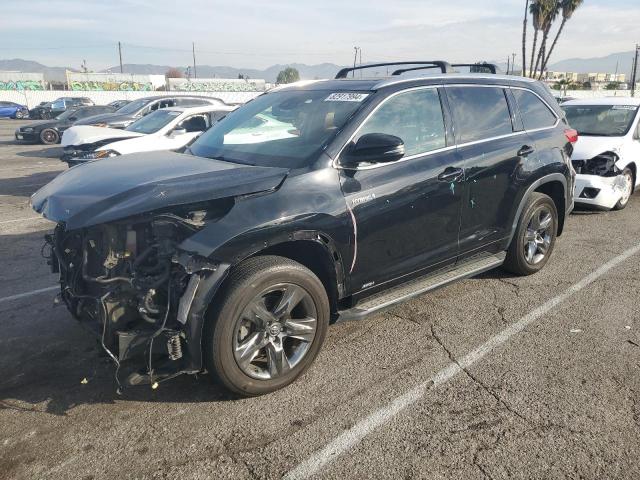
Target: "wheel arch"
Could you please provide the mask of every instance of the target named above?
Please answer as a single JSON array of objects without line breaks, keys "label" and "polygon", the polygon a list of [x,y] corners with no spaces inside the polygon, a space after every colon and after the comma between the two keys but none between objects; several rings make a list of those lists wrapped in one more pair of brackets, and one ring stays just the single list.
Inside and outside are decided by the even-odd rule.
[{"label": "wheel arch", "polygon": [[511,235],[509,239],[510,244],[516,232],[521,215],[526,204],[532,193],[539,192],[549,195],[553,200],[558,211],[558,237],[562,234],[566,218],[567,206],[570,200],[567,196],[572,193],[567,191],[567,180],[563,174],[559,173],[554,173],[544,176],[535,181],[528,187],[521,200],[516,211],[511,230]]}]

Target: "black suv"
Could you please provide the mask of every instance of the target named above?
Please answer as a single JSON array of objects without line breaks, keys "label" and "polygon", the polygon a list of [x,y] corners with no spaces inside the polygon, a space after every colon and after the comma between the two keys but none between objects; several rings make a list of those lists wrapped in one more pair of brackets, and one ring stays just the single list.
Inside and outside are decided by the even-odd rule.
[{"label": "black suv", "polygon": [[302,373],[316,357],[331,322],[362,318],[449,283],[501,266],[518,275],[534,274],[547,263],[573,204],[574,172],[569,161],[576,132],[569,129],[557,102],[541,83],[520,77],[475,74],[455,75],[445,62],[424,62],[444,73],[430,76],[400,75],[374,80],[345,79],[346,70],[335,80],[295,84],[266,93],[231,113],[196,140],[184,154],[170,152],[129,155],[94,161],[64,172],[32,196],[33,208],[59,225],[47,239],[53,271],[60,271],[61,299],[80,322],[95,326],[104,348],[118,366],[117,382],[154,385],[177,374],[208,371],[227,388],[242,395],[259,395],[286,386]]}]

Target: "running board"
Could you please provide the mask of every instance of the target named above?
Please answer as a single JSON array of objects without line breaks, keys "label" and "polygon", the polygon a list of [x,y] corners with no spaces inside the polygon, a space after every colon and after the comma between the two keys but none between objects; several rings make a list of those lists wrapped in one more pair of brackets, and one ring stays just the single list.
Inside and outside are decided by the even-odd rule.
[{"label": "running board", "polygon": [[351,309],[339,311],[337,322],[360,320],[388,309],[394,306],[426,293],[448,285],[457,281],[475,276],[500,266],[504,263],[506,252],[501,252],[497,254],[473,258],[452,268],[438,271],[410,281],[378,294],[364,300]]}]

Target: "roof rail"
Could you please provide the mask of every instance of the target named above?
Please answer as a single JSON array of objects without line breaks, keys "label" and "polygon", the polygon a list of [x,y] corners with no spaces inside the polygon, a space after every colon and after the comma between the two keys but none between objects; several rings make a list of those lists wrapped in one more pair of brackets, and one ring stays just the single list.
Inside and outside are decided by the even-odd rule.
[{"label": "roof rail", "polygon": [[[487,70],[489,72],[473,72],[476,73],[485,73],[498,74],[498,68],[495,64],[483,63],[476,63],[474,64],[455,64],[449,65],[453,68],[464,67],[469,67],[472,69],[475,67],[481,69]],[[399,69],[393,72],[391,76],[397,76],[407,72],[421,70],[432,69],[438,67],[432,66],[423,66],[417,67],[403,69]],[[445,72],[448,73],[453,73],[451,72]]]},{"label": "roof rail", "polygon": [[[464,64],[454,64],[451,66],[455,68],[462,67],[468,67],[471,69],[475,68],[484,69],[488,70],[491,74],[498,74],[498,69],[497,65],[489,63],[481,62],[482,63]],[[473,72],[476,73],[487,73],[485,72]]]},{"label": "roof rail", "polygon": [[453,69],[449,63],[444,61],[422,61],[408,62],[397,62],[363,65],[355,67],[349,67],[341,69],[336,75],[335,79],[346,79],[348,74],[357,70],[389,66],[406,65],[423,65],[423,68],[439,68],[442,73],[453,73]]}]

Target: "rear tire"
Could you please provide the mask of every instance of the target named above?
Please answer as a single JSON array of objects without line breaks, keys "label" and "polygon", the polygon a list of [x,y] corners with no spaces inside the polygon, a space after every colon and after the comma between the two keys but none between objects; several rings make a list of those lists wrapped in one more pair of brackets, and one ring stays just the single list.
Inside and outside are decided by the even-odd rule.
[{"label": "rear tire", "polygon": [[233,270],[215,301],[212,311],[208,312],[203,341],[206,367],[214,379],[231,391],[242,396],[255,396],[269,393],[289,385],[311,365],[318,353],[324,340],[330,319],[330,306],[324,286],[315,274],[301,264],[282,257],[272,256],[262,256],[246,260]]},{"label": "rear tire", "polygon": [[554,202],[550,197],[542,193],[534,192],[528,200],[523,210],[513,239],[509,247],[503,268],[510,272],[520,276],[531,275],[541,270],[547,263],[554,249],[558,228],[558,213]]},{"label": "rear tire", "polygon": [[44,129],[40,134],[40,139],[43,144],[47,145],[51,145],[56,144],[60,141],[60,137],[59,133],[55,130],[51,129]]},{"label": "rear tire", "polygon": [[625,168],[621,175],[625,178],[626,183],[625,188],[630,190],[624,192],[622,197],[613,208],[614,212],[615,211],[623,210],[628,204],[633,193],[635,184],[635,180],[634,175],[632,170],[628,168]]}]

